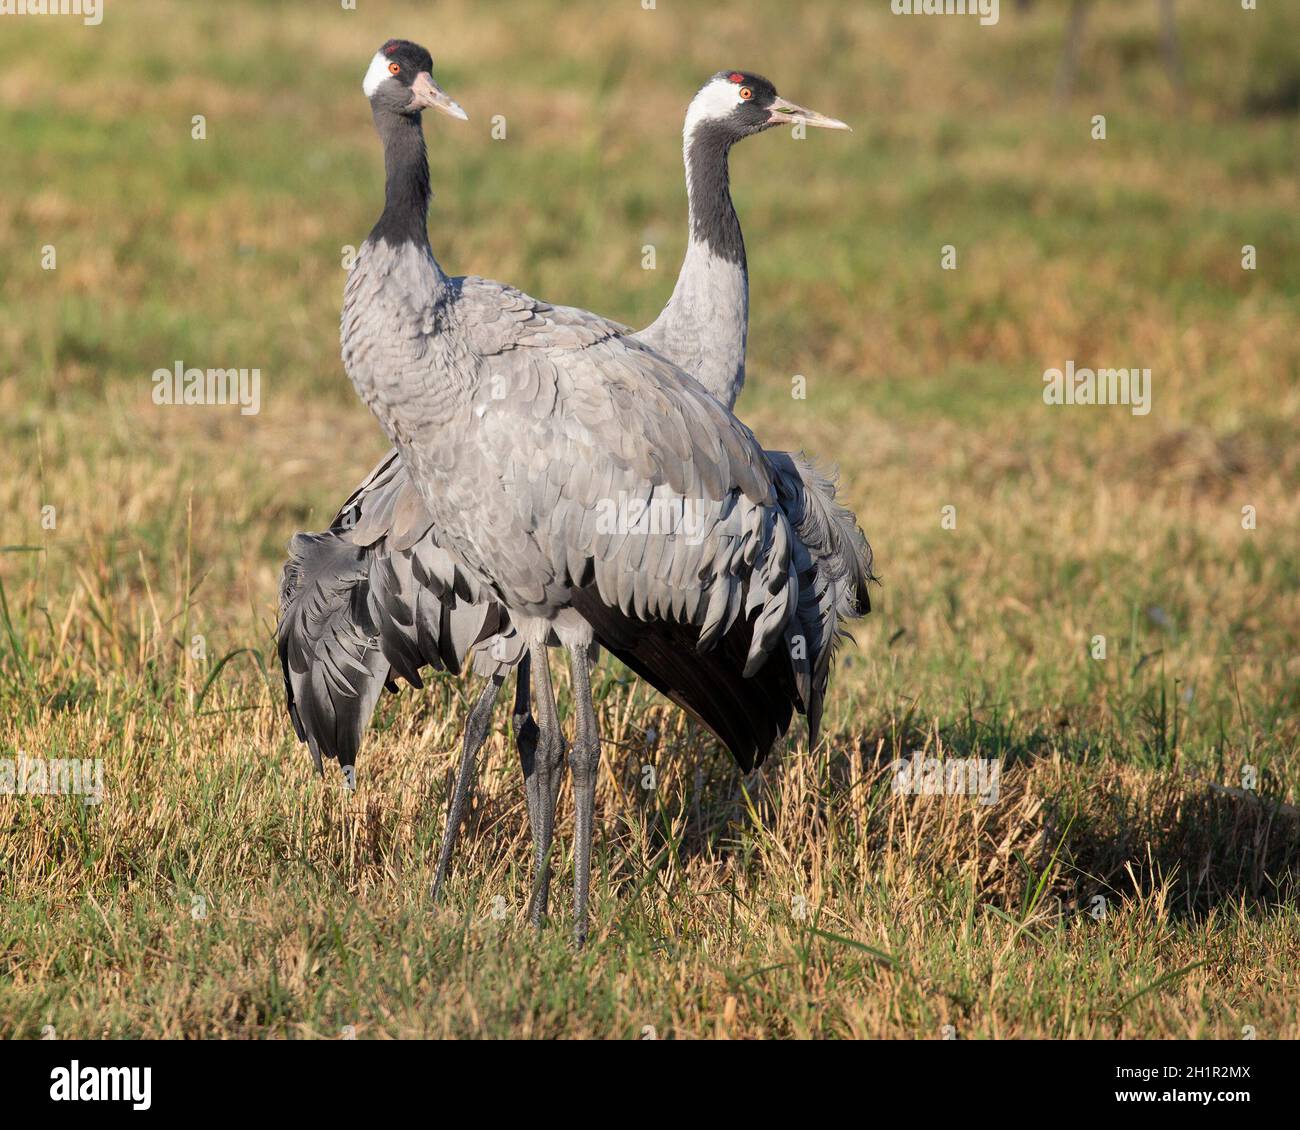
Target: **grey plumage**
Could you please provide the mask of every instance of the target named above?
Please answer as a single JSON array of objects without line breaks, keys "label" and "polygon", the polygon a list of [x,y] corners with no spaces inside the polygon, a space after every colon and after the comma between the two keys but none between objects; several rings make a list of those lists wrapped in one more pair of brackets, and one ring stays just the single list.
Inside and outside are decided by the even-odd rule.
[{"label": "grey plumage", "polygon": [[278,640],[290,716],[299,739],[307,743],[317,769],[321,770],[323,754],[345,765],[354,764],[362,733],[388,676],[389,664],[378,646],[378,633],[368,606],[368,580],[373,561],[351,544],[329,534],[297,534],[290,544],[290,559],[283,572],[280,593],[281,612]]},{"label": "grey plumage", "polygon": [[[444,275],[422,234],[428,181],[418,117],[385,107],[372,95],[389,171],[388,207],[349,275],[342,324],[343,357],[351,379],[396,445],[323,533],[295,538],[282,586],[280,648],[294,725],[320,765],[321,752],[352,760],[381,688],[400,677],[419,687],[422,666],[461,671],[469,653],[494,682],[526,652],[546,643],[568,646],[582,680],[597,640],[708,726],[746,768],[761,761],[796,711],[806,714],[815,740],[832,652],[846,619],[866,611],[871,554],[851,515],[835,502],[833,486],[800,457],[764,451],[728,410],[742,382],[748,298],[742,241],[726,189],[726,138],[709,122],[688,123],[685,149],[692,210],[691,245],[669,307],[641,336],[588,312],[545,304],[501,283]],[[553,810],[558,748],[552,702],[538,755],[538,791],[521,741],[539,861],[550,844],[545,793]],[[726,207],[702,225],[697,206],[703,161],[711,161]],[[593,752],[594,723],[581,706],[575,767]],[[467,741],[457,794],[462,799],[474,757]],[[493,687],[474,709],[478,730],[496,692]],[[589,832],[591,799],[585,785],[577,800]],[[735,239],[713,221],[729,212]]]},{"label": "grey plumage", "polygon": [[[395,690],[394,677],[420,687],[420,666],[458,671],[464,662],[463,641],[471,635],[482,644],[474,656],[475,671],[485,676],[516,664],[524,651],[523,641],[502,608],[491,601],[492,611],[465,606],[471,596],[463,586],[453,613],[443,608],[434,593],[444,591],[452,569],[447,554],[428,551],[436,544],[433,522],[395,449],[390,451],[337,514],[328,534],[294,544],[282,587],[281,654],[293,652],[307,668],[285,681],[291,706],[306,694],[328,692],[332,701],[312,708],[312,716],[343,717],[352,726],[343,744],[354,754],[379,694],[362,683],[359,667]],[[690,208],[689,246],[671,298],[659,318],[636,337],[682,368],[729,408],[743,386],[748,288],[743,241],[728,190],[727,153],[735,139],[716,121],[689,111],[682,142]],[[802,549],[821,578],[857,569],[868,550],[852,516],[835,502],[833,485],[807,472],[794,477],[795,460],[782,453],[769,453],[785,474],[782,505],[789,507],[797,525],[809,514],[821,516],[817,524],[801,530]],[[357,633],[339,633],[338,622],[354,604],[344,577],[369,585],[369,597],[380,609],[387,609],[391,644],[384,650],[402,660],[385,671],[382,661],[360,655]],[[673,559],[664,557],[662,540],[642,539],[634,543],[622,577],[612,577],[608,565],[601,570],[608,586],[613,581],[622,611],[637,596],[637,569],[669,581]],[[348,554],[334,554],[330,536],[395,560],[372,583],[369,571],[357,569]],[[329,668],[339,663],[328,654],[347,645],[352,660],[350,681],[309,679],[312,657]],[[413,622],[432,627],[445,614],[460,630],[453,641],[408,627]],[[430,586],[411,585],[421,557],[433,557]],[[715,608],[724,590],[716,590],[714,608],[732,621],[740,609],[729,593],[725,609]],[[313,739],[329,756],[337,737],[334,729]],[[556,495],[541,500],[543,510],[558,502],[558,476],[544,488]],[[672,613],[672,595],[661,591],[654,611]],[[701,92],[691,107],[706,104],[708,87],[715,86],[727,73],[721,72]],[[316,589],[308,599],[294,577],[310,577]],[[585,464],[569,469],[572,478],[591,477]],[[858,614],[842,599],[836,619]],[[339,561],[345,574],[331,575],[327,561]],[[484,626],[503,624],[503,635],[492,636]],[[860,611],[867,611],[865,586],[858,593]],[[651,596],[647,581],[641,580],[642,603]],[[407,580],[402,586],[390,580],[390,571]],[[422,600],[426,606],[423,617],[412,606]],[[311,614],[294,608],[310,600]],[[576,554],[570,572],[582,567]],[[707,637],[718,622],[704,625]]]},{"label": "grey plumage", "polygon": [[396,456],[380,464],[346,503],[325,533],[295,535],[281,581],[278,642],[290,714],[299,738],[307,743],[319,770],[322,756],[353,764],[363,734],[383,687],[396,690],[396,678],[422,688],[421,668],[460,672],[472,645],[496,636],[504,626],[504,609],[479,589],[434,540],[428,518],[406,475],[395,476]]},{"label": "grey plumage", "polygon": [[690,205],[688,220],[689,239],[685,259],[671,296],[660,316],[637,336],[649,346],[677,363],[725,406],[731,409],[744,383],[749,301],[747,267],[743,237],[729,192],[728,154],[732,140],[723,124],[708,120],[693,123],[689,116],[684,130],[683,155]]}]

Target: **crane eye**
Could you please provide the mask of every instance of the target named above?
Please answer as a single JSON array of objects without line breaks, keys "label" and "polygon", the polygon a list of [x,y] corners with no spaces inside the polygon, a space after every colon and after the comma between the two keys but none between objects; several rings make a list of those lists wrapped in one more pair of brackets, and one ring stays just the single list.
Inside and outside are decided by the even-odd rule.
[{"label": "crane eye", "polygon": [[395,75],[401,72],[401,65],[397,62],[393,61],[387,66],[390,73]]},{"label": "crane eye", "polygon": [[739,91],[739,97],[743,100],[750,100],[753,96],[753,92],[751,88],[747,87],[741,87]]}]

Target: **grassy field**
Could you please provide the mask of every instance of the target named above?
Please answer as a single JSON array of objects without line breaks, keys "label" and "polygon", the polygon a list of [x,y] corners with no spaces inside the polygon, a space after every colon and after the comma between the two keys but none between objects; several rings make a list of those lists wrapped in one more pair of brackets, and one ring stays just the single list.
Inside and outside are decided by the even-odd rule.
[{"label": "grassy field", "polygon": [[[103,758],[104,800],[0,795],[0,1035],[253,1037],[426,1036],[1159,1038],[1300,1036],[1300,341],[1299,10],[1179,0],[1185,88],[1177,94],[1161,65],[1155,4],[1099,4],[1072,99],[1051,100],[1067,7],[1052,0],[986,29],[965,18],[896,17],[880,2],[635,3],[393,3],[109,3],[101,27],[66,17],[4,17],[0,45],[0,758]],[[769,447],[802,448],[840,466],[844,493],[874,545],[882,586],[834,680],[823,741],[810,752],[804,734],[751,778],[650,690],[607,662],[597,685],[603,734],[591,945],[572,951],[564,878],[543,937],[525,925],[530,848],[507,711],[501,709],[444,904],[425,899],[471,681],[444,680],[381,702],[353,793],[315,776],[286,719],[273,642],[278,574],[291,533],[321,527],[387,444],[341,372],[337,330],[344,246],[362,241],[382,201],[382,162],[359,84],[372,51],[391,34],[426,41],[472,123],[430,122],[434,248],[443,264],[644,326],[667,299],[685,241],[679,117],[699,82],[724,66],[764,71],[786,96],[852,122],[853,135],[761,136],[736,150],[732,174],[753,274],[750,379],[737,410]],[[151,373],[176,363],[261,369],[261,411],[154,405]],[[910,755],[1001,759],[999,802],[892,794],[890,761]],[[1045,405],[1042,375],[1066,364],[1150,368],[1152,409]],[[570,866],[570,797],[564,789],[556,866]]]}]

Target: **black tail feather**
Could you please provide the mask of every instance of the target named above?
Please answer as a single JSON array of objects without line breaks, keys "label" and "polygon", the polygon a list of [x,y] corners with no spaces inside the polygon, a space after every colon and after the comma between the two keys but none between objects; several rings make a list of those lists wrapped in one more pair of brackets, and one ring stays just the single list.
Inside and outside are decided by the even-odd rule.
[{"label": "black tail feather", "polygon": [[641,677],[707,727],[729,750],[744,772],[762,764],[775,742],[788,731],[798,699],[789,663],[780,655],[774,655],[749,679],[742,676],[753,627],[743,620],[733,625],[717,646],[702,654],[696,649],[700,630],[694,625],[663,621],[642,621],[604,603],[593,585],[573,590],[573,606],[592,624],[598,642]]}]

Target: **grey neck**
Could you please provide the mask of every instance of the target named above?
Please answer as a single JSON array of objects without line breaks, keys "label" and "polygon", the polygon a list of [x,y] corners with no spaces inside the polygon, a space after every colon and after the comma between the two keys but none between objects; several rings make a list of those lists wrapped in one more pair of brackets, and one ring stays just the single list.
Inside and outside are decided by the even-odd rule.
[{"label": "grey neck", "polygon": [[[434,431],[448,420],[463,401],[473,373],[442,362],[433,345],[445,330],[447,319],[437,313],[454,294],[453,286],[434,258],[427,239],[426,217],[430,196],[429,173],[421,127],[417,118],[377,108],[373,116],[386,153],[386,206],[360,252],[345,284],[340,330],[343,359],[350,379],[405,458],[416,435]],[[424,383],[418,412],[412,413],[409,372],[420,371]],[[412,321],[423,330],[418,341],[412,341]]]},{"label": "grey neck", "polygon": [[658,319],[638,336],[681,367],[729,409],[743,387],[748,314],[748,284],[744,242],[729,190],[728,157],[731,141],[721,126],[704,120],[683,140],[689,210],[687,251],[672,296]]},{"label": "grey neck", "polygon": [[431,189],[425,142],[419,117],[376,107],[373,111],[374,122],[384,147],[386,178],[385,208],[369,237],[373,240],[383,239],[393,246],[406,242],[428,247],[427,216]]},{"label": "grey neck", "polygon": [[704,243],[715,257],[745,267],[745,252],[741,228],[730,196],[728,156],[734,136],[719,123],[704,121],[697,125],[689,138],[684,139],[684,161],[686,169],[691,240]]}]

